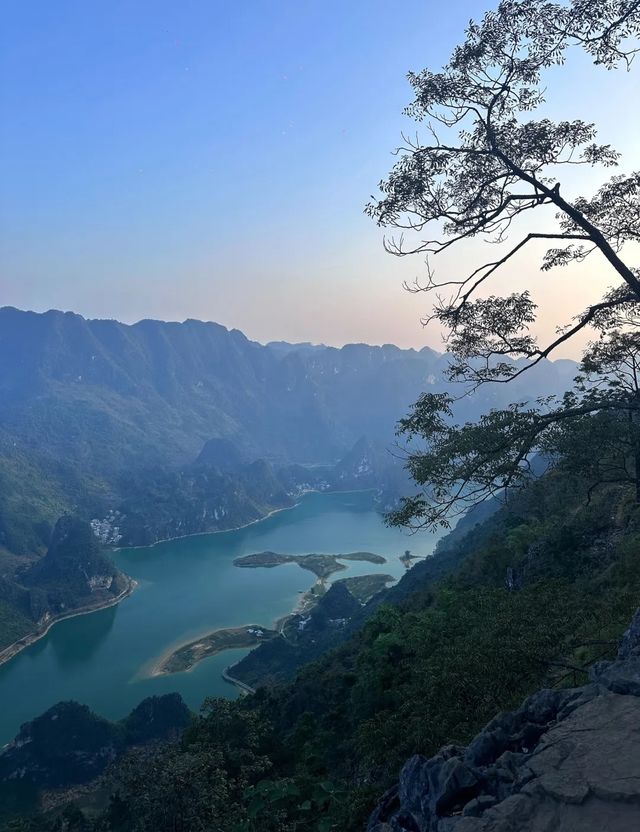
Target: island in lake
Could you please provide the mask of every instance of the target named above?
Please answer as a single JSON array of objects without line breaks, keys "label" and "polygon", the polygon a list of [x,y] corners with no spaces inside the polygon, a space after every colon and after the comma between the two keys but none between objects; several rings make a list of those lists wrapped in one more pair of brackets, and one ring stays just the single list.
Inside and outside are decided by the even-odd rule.
[{"label": "island in lake", "polygon": [[380,555],[368,552],[356,552],[336,555],[322,554],[289,555],[267,551],[239,557],[234,560],[234,565],[243,568],[271,568],[288,563],[296,563],[301,567],[312,572],[321,580],[328,578],[333,573],[348,568],[341,561],[365,561],[377,564],[386,563],[386,558]]},{"label": "island in lake", "polygon": [[399,556],[399,559],[406,569],[410,569],[413,565],[413,561],[420,559],[424,559],[429,556],[415,555],[409,550],[405,550],[403,554]]},{"label": "island in lake", "polygon": [[[294,555],[282,554],[270,551],[262,552],[239,557],[234,560],[234,565],[243,568],[272,568],[283,564],[294,563],[316,575],[318,579],[310,589],[302,594],[293,614],[301,614],[308,613],[328,589],[327,580],[333,573],[346,569],[346,565],[339,561],[364,561],[379,565],[388,562],[384,556],[369,552],[355,552],[343,554],[312,554]],[[358,576],[341,580],[358,601],[365,603],[375,593],[394,580],[392,576],[376,574],[372,575]],[[287,621],[292,616],[288,615],[276,622],[277,630],[282,631]]]},{"label": "island in lake", "polygon": [[[161,657],[150,672],[152,676],[189,671],[202,660],[228,649],[239,648],[252,648],[280,636],[290,640],[293,634],[292,629],[299,628],[300,616],[308,615],[316,606],[332,584],[328,584],[327,578],[334,573],[347,568],[341,561],[365,561],[379,565],[387,562],[383,556],[368,552],[357,552],[333,555],[324,554],[288,555],[266,551],[236,558],[233,563],[240,568],[272,568],[283,564],[294,563],[314,573],[318,579],[309,590],[303,593],[294,611],[276,622],[273,629],[258,625],[247,625],[240,627],[216,630],[175,648]],[[355,605],[363,604],[395,579],[392,575],[376,573],[339,579],[333,583],[343,585]],[[232,677],[225,675],[229,682],[237,683]]]}]

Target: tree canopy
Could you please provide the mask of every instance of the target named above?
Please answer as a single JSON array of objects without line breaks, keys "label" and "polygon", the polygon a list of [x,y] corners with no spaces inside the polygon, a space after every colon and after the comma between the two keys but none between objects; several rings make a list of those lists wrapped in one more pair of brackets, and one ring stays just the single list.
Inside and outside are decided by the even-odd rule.
[{"label": "tree canopy", "polygon": [[[639,0],[574,0],[564,3],[541,0],[504,0],[478,23],[470,22],[465,38],[441,72],[426,70],[408,75],[416,97],[406,112],[425,127],[426,140],[407,138],[387,179],[380,184],[381,196],[366,207],[370,215],[397,234],[384,242],[395,255],[422,254],[427,258],[427,280],[408,288],[434,294],[433,310],[427,320],[441,323],[450,356],[449,378],[476,386],[489,381],[506,383],[542,360],[587,326],[598,335],[587,351],[577,388],[560,402],[515,403],[506,411],[493,411],[475,425],[455,426],[451,417],[452,396],[425,393],[399,428],[406,438],[425,438],[427,448],[409,453],[407,466],[423,490],[392,515],[393,522],[431,526],[443,523],[470,504],[530,477],[532,453],[543,450],[553,457],[567,451],[567,425],[596,426],[595,418],[620,423],[620,410],[626,411],[627,436],[618,433],[629,481],[639,477],[629,466],[629,424],[634,428],[637,399],[620,385],[600,385],[593,376],[606,376],[613,364],[617,374],[624,374],[623,345],[634,344],[640,305],[640,270],[628,261],[629,244],[640,242],[640,172],[613,176],[591,197],[569,198],[560,180],[568,165],[617,167],[621,157],[611,145],[598,143],[596,125],[581,120],[554,121],[529,115],[544,103],[543,74],[550,68],[564,63],[568,49],[583,49],[605,69],[630,69],[639,46],[640,4]],[[538,312],[529,289],[498,296],[491,291],[492,278],[535,239],[550,241],[540,269],[547,270],[581,262],[598,251],[616,284],[570,322],[561,322],[554,338],[543,344],[530,331]],[[499,255],[461,274],[436,278],[433,258],[463,241],[476,237],[505,244],[521,215],[534,213],[546,222],[501,249]],[[549,229],[543,207],[556,208],[556,227]]]}]

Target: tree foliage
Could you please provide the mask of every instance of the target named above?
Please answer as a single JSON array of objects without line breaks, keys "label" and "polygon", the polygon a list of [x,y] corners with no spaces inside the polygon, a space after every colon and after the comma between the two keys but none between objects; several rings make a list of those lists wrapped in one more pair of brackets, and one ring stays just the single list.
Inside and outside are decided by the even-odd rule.
[{"label": "tree foliage", "polygon": [[[531,114],[544,103],[544,72],[563,64],[570,49],[581,48],[606,69],[629,68],[638,49],[640,6],[639,0],[573,0],[563,3],[540,0],[504,0],[478,23],[470,22],[465,38],[441,72],[427,70],[409,75],[415,98],[406,113],[425,125],[428,140],[406,139],[393,170],[380,186],[382,195],[366,208],[379,224],[400,233],[385,242],[388,250],[398,255],[421,253],[427,257],[427,281],[412,288],[436,295],[431,316],[442,325],[451,357],[450,378],[476,386],[488,381],[506,382],[526,371],[587,326],[601,333],[582,369],[606,374],[606,352],[619,370],[621,339],[634,329],[640,309],[640,271],[628,262],[628,245],[640,241],[640,173],[615,175],[591,197],[569,198],[561,185],[562,172],[572,165],[614,167],[621,161],[614,147],[597,142],[596,125],[580,120],[554,121]],[[408,453],[408,467],[423,490],[392,515],[393,522],[432,526],[447,522],[470,504],[522,483],[531,474],[531,454],[543,448],[553,455],[567,447],[569,425],[590,431],[612,424],[625,451],[618,453],[618,468],[628,468],[628,447],[637,441],[621,433],[635,431],[629,399],[619,388],[591,385],[588,390],[579,380],[577,389],[561,402],[514,403],[508,410],[491,412],[475,425],[452,425],[452,397],[425,393],[399,429],[407,438],[426,438],[426,448]],[[558,330],[551,341],[541,344],[531,331],[538,311],[528,289],[497,297],[490,288],[495,274],[511,265],[513,258],[535,240],[550,241],[540,267],[544,270],[581,262],[597,251],[618,285]],[[555,229],[542,224],[465,274],[437,279],[429,259],[472,237],[503,244],[525,214],[530,228],[535,217],[547,218],[544,208],[556,209]],[[563,439],[557,447],[548,447],[551,438]],[[607,341],[612,322],[619,331]],[[627,480],[636,480],[635,471],[626,471]]]},{"label": "tree foliage", "polygon": [[634,485],[640,502],[640,332],[615,330],[591,343],[583,356],[575,388],[560,399],[551,396],[533,403],[515,403],[505,410],[492,410],[476,423],[456,424],[451,420],[453,399],[448,394],[424,394],[399,425],[399,432],[410,440],[417,436],[426,440],[426,448],[408,453],[407,466],[415,482],[423,487],[423,491],[402,501],[400,508],[390,514],[390,522],[415,528],[444,526],[471,506],[522,486],[551,467],[560,467],[587,480],[589,497],[595,488],[606,483],[622,483]]},{"label": "tree foliage", "polygon": [[[640,2],[629,0],[612,3],[578,0],[567,5],[536,0],[504,0],[479,23],[470,23],[466,39],[440,73],[427,70],[409,76],[416,98],[406,111],[419,122],[426,122],[430,143],[414,139],[398,150],[401,158],[381,186],[382,196],[367,207],[380,224],[403,232],[386,244],[394,254],[422,253],[435,256],[457,243],[479,235],[501,243],[518,217],[549,205],[558,210],[555,231],[532,231],[499,258],[478,266],[467,275],[438,281],[430,268],[427,285],[414,287],[426,291],[451,287],[452,295],[437,298],[432,315],[449,331],[449,346],[458,359],[452,368],[452,375],[477,380],[510,378],[519,370],[504,356],[521,356],[537,362],[605,311],[625,303],[640,302],[640,275],[621,258],[625,243],[640,240],[640,173],[614,177],[591,199],[565,197],[558,177],[567,165],[617,166],[620,155],[609,145],[596,143],[596,125],[579,120],[553,122],[547,118],[530,119],[525,116],[545,102],[541,76],[547,68],[563,63],[568,49],[580,43],[598,62],[609,68],[631,63],[640,26]],[[561,243],[547,252],[543,262],[544,269],[581,260],[598,250],[620,281],[620,289],[588,308],[551,343],[541,347],[529,331],[536,308],[527,290],[504,297],[478,297],[490,287],[491,277],[535,238]],[[404,233],[423,236],[418,243],[407,245]]]}]

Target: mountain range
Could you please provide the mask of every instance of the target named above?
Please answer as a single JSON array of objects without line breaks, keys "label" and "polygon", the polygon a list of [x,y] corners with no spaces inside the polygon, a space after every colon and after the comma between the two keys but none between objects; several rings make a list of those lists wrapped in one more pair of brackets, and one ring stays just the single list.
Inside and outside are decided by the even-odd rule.
[{"label": "mountain range", "polygon": [[[280,342],[262,345],[220,325],[191,320],[179,324],[145,320],[130,326],[111,320],[89,320],[69,312],[50,311],[40,314],[7,307],[0,309],[0,547],[14,554],[35,555],[45,552],[54,522],[68,511],[101,525],[105,542],[150,543],[162,537],[236,526],[290,503],[296,492],[308,487],[354,486],[354,478],[343,470],[331,470],[363,440],[380,449],[393,443],[395,423],[425,389],[444,390],[447,356],[425,347],[420,351],[352,343],[341,348]],[[565,391],[575,371],[572,361],[544,362],[523,380],[463,399],[457,417],[472,418],[509,400]],[[373,472],[366,483],[363,469],[356,484],[373,486]],[[144,525],[133,519],[145,515]]]},{"label": "mountain range", "polygon": [[[131,325],[56,311],[41,314],[0,308],[0,647],[6,648],[46,626],[47,617],[97,603],[99,594],[74,585],[68,574],[55,576],[46,565],[57,547],[54,531],[60,518],[71,516],[90,526],[102,545],[147,545],[162,539],[239,527],[292,504],[306,490],[375,489],[380,510],[389,509],[413,488],[398,454],[390,453],[396,422],[424,390],[446,391],[447,356],[431,350],[352,344],[341,348],[280,342],[263,345],[218,324],[189,320],[179,324],[147,320]],[[492,406],[566,390],[575,371],[572,361],[545,362],[507,389],[499,385],[458,402],[457,419],[474,419]],[[119,575],[113,584],[119,594],[124,578]]]}]

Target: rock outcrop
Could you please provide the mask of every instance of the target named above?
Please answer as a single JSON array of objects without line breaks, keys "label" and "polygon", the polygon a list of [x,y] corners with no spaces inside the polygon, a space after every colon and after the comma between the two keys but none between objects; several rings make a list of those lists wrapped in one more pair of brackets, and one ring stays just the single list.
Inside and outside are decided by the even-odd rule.
[{"label": "rock outcrop", "polygon": [[615,661],[598,663],[592,667],[590,684],[571,690],[543,690],[528,698],[518,710],[496,716],[466,748],[449,746],[430,759],[415,755],[402,769],[399,783],[386,794],[370,819],[366,832],[584,832],[626,832],[640,828],[640,609],[626,632]]},{"label": "rock outcrop", "polygon": [[58,520],[53,531],[47,554],[24,575],[23,581],[26,586],[47,591],[48,612],[56,614],[79,605],[98,593],[118,595],[126,585],[126,580],[104,552],[90,525],[72,515],[65,515]]}]

